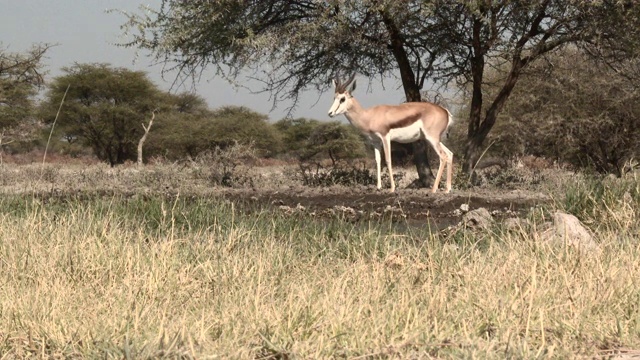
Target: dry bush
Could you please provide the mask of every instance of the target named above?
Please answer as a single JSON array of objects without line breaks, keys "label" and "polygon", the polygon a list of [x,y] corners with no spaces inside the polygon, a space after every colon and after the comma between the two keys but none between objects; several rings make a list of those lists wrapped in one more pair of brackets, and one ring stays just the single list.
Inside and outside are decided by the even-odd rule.
[{"label": "dry bush", "polygon": [[205,152],[197,156],[194,161],[203,173],[204,177],[209,180],[211,184],[227,187],[238,187],[253,186],[253,177],[249,171],[253,164],[255,164],[258,158],[256,150],[252,144],[247,145],[236,142],[234,144],[223,148],[217,147],[210,151]]},{"label": "dry bush", "polygon": [[554,174],[558,176],[566,176],[568,171],[548,161],[529,156],[521,157],[515,156],[509,159],[495,157],[489,158],[481,158],[472,176],[462,172],[461,166],[454,166],[453,187],[457,189],[471,190],[474,187],[480,187],[489,189],[510,190],[539,190],[547,185],[550,181],[550,177]]},{"label": "dry bush", "polygon": [[51,184],[55,183],[60,180],[60,174],[61,170],[59,165],[47,164],[31,164],[33,165],[24,166],[15,174],[20,174],[15,179],[16,183],[23,182],[23,181],[27,183],[32,182],[42,182]]},{"label": "dry bush", "polygon": [[299,162],[299,167],[298,176],[301,178],[303,185],[314,187],[326,187],[336,185],[350,186],[357,185],[375,185],[376,181],[375,174],[372,174],[370,170],[363,166],[359,166],[353,163],[349,164],[340,163],[323,166],[321,162],[315,161],[313,162]]},{"label": "dry bush", "polygon": [[[377,182],[375,169],[371,169],[365,160],[356,161],[353,160],[349,161],[342,161],[329,163],[320,161],[300,161],[298,165],[298,170],[296,177],[300,179],[303,185],[313,187],[328,187],[337,185],[346,186],[362,185],[363,186],[375,186]],[[395,183],[399,183],[404,177],[405,173],[396,169],[394,172]],[[382,172],[381,177],[383,185],[389,183],[389,177],[387,172]]]},{"label": "dry bush", "polygon": [[[66,154],[55,152],[48,152],[46,158],[46,162],[51,164],[66,165],[92,165],[100,163],[100,161],[96,157],[91,155],[73,156]],[[21,165],[35,164],[42,163],[44,156],[44,150],[37,149],[27,152],[18,153],[12,154],[3,154],[3,163]]]},{"label": "dry bush", "polygon": [[512,166],[492,166],[476,171],[475,185],[479,186],[506,189],[523,189],[534,188],[544,183],[546,179],[545,172],[539,169],[510,165]]}]

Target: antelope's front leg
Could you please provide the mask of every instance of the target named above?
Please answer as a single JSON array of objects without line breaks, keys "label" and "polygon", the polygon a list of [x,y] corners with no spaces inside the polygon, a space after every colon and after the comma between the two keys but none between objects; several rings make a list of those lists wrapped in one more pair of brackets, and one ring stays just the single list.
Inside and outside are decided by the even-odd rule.
[{"label": "antelope's front leg", "polygon": [[380,149],[376,146],[375,148],[374,146],[374,151],[376,164],[377,178],[377,189],[380,190],[381,188],[381,156]]},{"label": "antelope's front leg", "polygon": [[393,176],[392,166],[391,159],[391,147],[390,138],[389,134],[385,134],[387,135],[381,136],[383,143],[383,148],[385,156],[385,161],[386,161],[391,183],[391,193],[395,192],[395,184]]}]

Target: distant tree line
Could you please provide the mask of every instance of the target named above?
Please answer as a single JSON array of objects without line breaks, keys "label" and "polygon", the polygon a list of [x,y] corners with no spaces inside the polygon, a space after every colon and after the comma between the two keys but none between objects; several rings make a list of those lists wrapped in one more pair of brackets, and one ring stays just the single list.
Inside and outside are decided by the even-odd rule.
[{"label": "distant tree line", "polygon": [[[78,64],[62,69],[64,74],[53,79],[48,86],[43,100],[38,104],[33,100],[42,81],[26,81],[18,77],[10,78],[8,74],[3,77],[17,89],[11,92],[2,90],[8,99],[6,106],[0,107],[0,131],[7,132],[32,124],[28,141],[5,141],[4,151],[16,153],[42,147],[52,129],[50,151],[73,156],[90,154],[114,166],[129,161],[136,161],[138,141],[145,133],[144,125],[151,117],[154,110],[157,114],[144,148],[144,159],[158,157],[172,161],[194,158],[203,153],[217,148],[224,149],[237,143],[252,146],[261,157],[279,157],[303,160],[314,158],[345,159],[365,156],[364,144],[358,133],[347,124],[306,119],[285,119],[270,123],[268,116],[243,107],[229,106],[211,110],[204,99],[192,93],[171,94],[162,91],[150,81],[145,73],[111,66],[107,64]],[[32,66],[40,67],[40,58],[32,58]]]}]

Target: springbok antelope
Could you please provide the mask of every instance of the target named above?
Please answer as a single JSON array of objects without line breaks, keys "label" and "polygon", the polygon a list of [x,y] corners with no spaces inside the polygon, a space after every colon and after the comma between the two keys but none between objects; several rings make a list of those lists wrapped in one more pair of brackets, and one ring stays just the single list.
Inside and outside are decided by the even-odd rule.
[{"label": "springbok antelope", "polygon": [[397,105],[378,105],[365,110],[352,95],[356,85],[354,73],[344,84],[337,77],[332,80],[335,90],[334,102],[329,111],[328,116],[333,117],[340,114],[344,114],[350,123],[366,135],[374,147],[377,172],[377,188],[381,190],[381,155],[379,151],[383,150],[391,182],[391,192],[395,191],[391,159],[391,141],[403,143],[410,143],[425,137],[434,148],[440,159],[439,168],[431,192],[436,193],[446,163],[447,171],[446,192],[449,193],[451,189],[453,153],[441,142],[441,138],[453,120],[450,112],[441,106],[427,102],[410,102]]}]

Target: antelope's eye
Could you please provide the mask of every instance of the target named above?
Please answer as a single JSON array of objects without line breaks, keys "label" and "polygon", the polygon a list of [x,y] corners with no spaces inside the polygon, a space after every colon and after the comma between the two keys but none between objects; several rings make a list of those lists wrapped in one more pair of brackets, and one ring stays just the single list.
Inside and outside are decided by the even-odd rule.
[{"label": "antelope's eye", "polygon": [[340,99],[340,103],[343,103],[345,101],[345,97],[344,97]]}]

